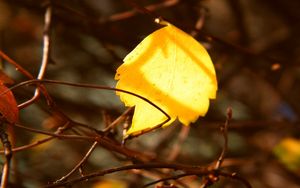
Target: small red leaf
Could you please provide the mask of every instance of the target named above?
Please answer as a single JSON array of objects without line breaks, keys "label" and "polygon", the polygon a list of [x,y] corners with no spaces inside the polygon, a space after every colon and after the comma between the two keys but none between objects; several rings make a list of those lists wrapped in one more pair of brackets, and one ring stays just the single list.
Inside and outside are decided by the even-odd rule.
[{"label": "small red leaf", "polygon": [[17,103],[13,94],[10,90],[8,91],[7,92],[8,88],[2,84],[0,84],[0,113],[9,123],[13,123],[12,124],[17,122],[19,117],[19,110],[17,104]]}]

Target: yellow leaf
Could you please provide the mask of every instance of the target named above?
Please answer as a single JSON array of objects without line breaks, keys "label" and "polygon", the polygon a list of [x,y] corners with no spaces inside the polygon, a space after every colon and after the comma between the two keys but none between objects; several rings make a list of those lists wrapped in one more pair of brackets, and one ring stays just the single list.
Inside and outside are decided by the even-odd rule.
[{"label": "yellow leaf", "polygon": [[[115,78],[118,82],[115,88],[126,90],[141,95],[157,105],[171,116],[171,120],[162,126],[167,126],[177,118],[185,125],[189,125],[191,122],[195,122],[199,116],[204,116],[208,110],[209,104],[209,99],[213,99],[216,97],[217,83],[214,67],[209,55],[203,46],[192,37],[169,23],[161,22],[165,26],[149,35],[130,53],[125,57],[124,62],[117,70]],[[122,92],[117,92],[123,102],[130,107],[135,106],[132,124],[126,135],[135,135],[147,130],[151,129],[167,119],[165,115],[153,106],[139,98]]]},{"label": "yellow leaf", "polygon": [[282,140],[281,141],[273,150],[274,153],[281,162],[289,169],[293,171],[296,171],[300,169],[300,140],[298,139],[290,138],[286,138]]},{"label": "yellow leaf", "polygon": [[128,187],[126,183],[122,181],[118,180],[108,179],[104,180],[98,182],[91,187],[94,188],[126,188]]}]

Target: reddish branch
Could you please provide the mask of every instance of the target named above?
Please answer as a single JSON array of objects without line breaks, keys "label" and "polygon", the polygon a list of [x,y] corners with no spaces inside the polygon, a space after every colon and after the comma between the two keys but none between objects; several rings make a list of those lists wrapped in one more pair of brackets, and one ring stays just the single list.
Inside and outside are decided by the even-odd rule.
[{"label": "reddish branch", "polygon": [[[52,12],[52,8],[50,4],[49,4],[46,9],[44,22],[44,26],[43,45],[43,53],[42,60],[37,78],[38,79],[43,79],[44,76],[46,71],[47,66],[49,61],[50,53],[50,31]],[[19,105],[19,108],[23,108],[30,105],[36,101],[40,96],[40,89],[38,86],[36,89],[33,97],[27,101]],[[48,103],[52,103],[50,97],[48,97]],[[46,94],[45,91],[44,94]]]},{"label": "reddish branch", "polygon": [[49,187],[69,186],[73,185],[75,183],[87,180],[89,180],[92,178],[98,177],[117,172],[126,171],[134,169],[141,169],[145,170],[158,169],[171,169],[177,171],[182,171],[186,173],[184,175],[174,176],[171,178],[166,178],[169,179],[177,179],[184,176],[200,176],[210,175],[211,173],[215,173],[215,175],[223,176],[224,177],[228,177],[242,182],[247,188],[251,188],[251,186],[247,180],[246,180],[234,173],[228,173],[219,171],[215,171],[209,170],[206,168],[201,167],[197,166],[191,166],[179,164],[171,163],[147,163],[143,164],[136,164],[124,166],[120,167],[112,168],[105,170],[88,174],[82,177],[76,178],[72,180],[65,182],[63,182],[46,186],[46,187],[51,188]]}]

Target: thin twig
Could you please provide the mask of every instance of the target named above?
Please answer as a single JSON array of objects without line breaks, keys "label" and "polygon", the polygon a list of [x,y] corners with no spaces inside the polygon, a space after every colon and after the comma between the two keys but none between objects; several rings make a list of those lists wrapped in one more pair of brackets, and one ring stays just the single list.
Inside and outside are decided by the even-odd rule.
[{"label": "thin twig", "polygon": [[[41,67],[39,72],[38,79],[40,79],[44,76],[49,57],[50,42],[49,31],[51,20],[51,7],[49,6],[46,11],[45,18],[45,27],[44,40],[43,57]],[[19,105],[18,106],[19,110],[31,104],[36,100],[37,100],[40,94],[40,90],[42,91],[47,100],[49,106],[54,106],[54,102],[53,101],[43,86],[38,86],[33,97],[25,102]],[[16,69],[18,71],[28,78],[30,79],[34,79],[34,78],[31,73],[30,73],[2,51],[1,49],[0,51],[0,56],[9,63],[13,65]]]},{"label": "thin twig", "polygon": [[13,65],[16,69],[18,71],[28,78],[30,79],[34,79],[34,77],[25,69],[17,63],[7,55],[0,49],[0,56],[9,63]]},{"label": "thin twig", "polygon": [[220,170],[219,175],[221,176],[233,179],[234,180],[236,180],[242,183],[243,183],[243,185],[247,188],[252,188],[251,184],[245,179],[244,178],[240,176],[235,173],[231,173],[221,172]]},{"label": "thin twig", "polygon": [[[46,9],[44,22],[45,22],[44,26],[43,45],[43,53],[41,65],[39,71],[37,78],[38,80],[43,79],[49,61],[50,53],[50,29],[51,23],[52,9],[51,4],[49,4]],[[24,108],[29,105],[35,102],[40,96],[40,89],[38,86],[35,90],[33,97],[25,102],[19,105],[19,108]],[[49,106],[51,102],[48,100]]]},{"label": "thin twig", "polygon": [[[73,127],[80,128],[84,128],[94,132],[95,134],[96,132],[98,136],[99,135],[103,136],[104,134],[104,132],[93,127],[89,125],[84,124],[79,122],[77,122],[68,118],[66,115],[61,112],[59,113],[62,113],[63,117],[64,115],[66,119],[67,118],[70,123],[71,126]],[[83,131],[82,129],[79,130]],[[85,130],[84,132],[86,132]]]},{"label": "thin twig", "polygon": [[[167,156],[165,161],[170,162],[174,161],[180,152],[183,141],[184,142],[188,135],[190,128],[190,126],[182,126],[180,133],[178,134],[178,138],[176,139],[176,143],[175,143],[170,151],[170,154]],[[164,176],[169,173],[171,169],[165,169],[161,172],[165,175]],[[155,179],[161,178],[158,180],[157,180],[159,183],[159,180],[162,180],[161,177],[156,177]],[[185,185],[181,182],[176,182],[182,185],[184,187]],[[176,179],[175,177],[174,180]],[[164,137],[166,137],[165,135]]]},{"label": "thin twig", "polygon": [[[131,172],[140,176],[142,176],[146,178],[147,179],[153,179],[151,180],[156,181],[167,177],[172,175],[170,173],[166,173],[166,172],[170,172],[172,169],[153,170],[150,171],[148,170],[138,169],[140,170],[135,169],[133,170],[131,170]],[[189,186],[182,182],[178,180],[174,179],[173,178],[174,183],[175,185],[175,183],[179,185],[183,188],[189,188]]]},{"label": "thin twig", "polygon": [[[149,5],[142,8],[138,4],[128,0],[125,1],[136,9],[120,13],[115,14],[102,21],[103,22],[112,22],[127,19],[134,16],[138,14],[138,12],[149,14],[154,18],[157,18],[157,15],[153,15],[153,11],[157,10],[162,8],[169,7],[176,5],[179,1],[180,0],[168,0],[154,4]],[[135,11],[138,10],[140,11]]]},{"label": "thin twig", "polygon": [[226,153],[228,149],[228,129],[229,123],[232,118],[232,109],[229,107],[227,110],[227,115],[225,123],[223,125],[222,124],[220,128],[224,139],[224,143],[222,151],[217,161],[215,166],[215,170],[218,170],[221,166],[224,160]]},{"label": "thin twig", "polygon": [[[103,147],[107,149],[112,152],[116,152],[125,156],[135,161],[146,162],[153,160],[154,160],[154,157],[134,150],[132,150],[123,146],[115,141],[105,136],[83,136],[75,135],[57,134],[50,132],[33,129],[16,123],[15,127],[21,128],[27,130],[31,132],[53,136],[62,139],[73,139],[89,141],[96,141]],[[12,151],[16,152],[18,148],[13,148]]]},{"label": "thin twig", "polygon": [[205,177],[204,178],[200,188],[205,188],[211,185],[219,180],[220,173],[219,172],[220,169],[225,157],[226,153],[228,149],[228,127],[229,123],[232,118],[232,110],[230,106],[228,109],[227,107],[227,115],[226,120],[224,124],[220,126],[220,129],[224,139],[224,143],[222,151],[216,163],[212,172],[213,173],[211,173]]},{"label": "thin twig", "polygon": [[91,154],[93,150],[94,150],[98,143],[99,142],[95,141],[88,151],[79,163],[67,174],[58,180],[57,181],[56,180],[54,184],[65,181],[68,178],[77,170],[81,167],[82,167],[83,164],[88,158]]},{"label": "thin twig", "polygon": [[6,134],[4,124],[5,126],[5,122],[2,116],[0,119],[0,138],[3,145],[4,151],[4,153],[6,160],[3,167],[2,172],[1,183],[0,188],[5,188],[7,187],[8,179],[9,181],[10,164],[12,156],[12,153],[11,144],[8,138],[8,135]]},{"label": "thin twig", "polygon": [[0,94],[1,95],[2,95],[9,91],[21,86],[25,85],[38,84],[42,83],[64,85],[76,87],[88,88],[93,89],[99,89],[108,90],[126,93],[134,96],[143,100],[148,103],[154,107],[166,116],[166,120],[165,120],[157,125],[149,129],[144,130],[136,134],[127,135],[127,139],[131,138],[136,137],[159,128],[171,120],[171,118],[164,110],[148,99],[142,96],[137,94],[130,91],[125,90],[111,87],[98,85],[92,84],[75,83],[62,81],[54,80],[42,79],[44,80],[31,80],[25,81],[15,85],[14,86],[9,88],[10,89],[1,93]]},{"label": "thin twig", "polygon": [[[13,153],[22,151],[27,150],[29,149],[45,143],[55,138],[56,137],[51,136],[40,140],[38,140],[32,143],[22,146],[14,148],[12,148],[12,151]],[[2,150],[0,150],[0,154],[4,153],[4,151]]]},{"label": "thin twig", "polygon": [[145,14],[151,17],[153,20],[159,17],[158,15],[157,15],[153,12],[152,12],[146,8],[142,6],[141,6],[133,0],[123,0],[131,6],[137,11],[141,13]]},{"label": "thin twig", "polygon": [[135,169],[151,169],[166,168],[175,170],[179,170],[183,171],[187,173],[194,173],[198,175],[205,175],[209,173],[208,169],[197,166],[191,166],[178,164],[168,163],[146,163],[144,164],[136,164],[130,165],[114,168],[112,168],[88,174],[82,177],[76,178],[72,180],[55,184],[52,184],[45,187],[57,187],[62,186],[71,185],[77,182],[84,181],[93,178],[117,172],[130,170]]},{"label": "thin twig", "polygon": [[122,112],[124,113],[122,114],[110,124],[103,130],[105,132],[110,131],[112,129],[119,123],[124,119],[125,119],[125,118],[128,114],[132,112],[133,108],[132,106],[130,109],[129,107],[126,111]]},{"label": "thin twig", "polygon": [[[246,56],[254,57],[255,58],[260,59],[273,64],[276,63],[285,64],[284,62],[276,58],[271,57],[263,54],[257,53],[250,49],[240,45],[233,43],[232,43],[214,35],[199,31],[201,32],[201,36],[205,38],[208,42],[216,42],[222,45],[228,47],[226,48],[232,49],[241,53]],[[198,30],[194,28],[197,32]]]},{"label": "thin twig", "polygon": [[[50,135],[49,137],[39,140],[38,140],[34,142],[23,146],[17,147],[12,149],[12,152],[17,152],[29,149],[37,146],[47,142],[57,137],[53,136],[55,135]],[[25,129],[28,131],[37,133],[42,134],[49,135],[48,132],[46,132],[30,128],[29,127],[23,126],[19,124],[14,124],[15,127],[17,127]],[[56,135],[61,133],[66,130],[64,127],[67,127],[68,123],[68,121],[65,125],[61,126],[58,127],[54,134]],[[0,153],[4,153],[5,152],[0,150]]]},{"label": "thin twig", "polygon": [[52,84],[65,85],[69,86],[86,88],[97,89],[109,90],[114,91],[126,93],[134,96],[143,100],[148,103],[154,107],[166,116],[166,120],[162,122],[151,128],[140,131],[139,133],[128,135],[123,139],[130,139],[152,131],[159,128],[171,120],[171,118],[164,110],[148,99],[142,96],[137,94],[130,91],[125,90],[111,87],[98,85],[92,84],[75,83],[62,81],[54,80],[42,79],[44,80],[38,80],[34,79],[36,80],[30,80],[22,82],[11,87],[7,90],[0,93],[0,96],[4,94],[10,90],[20,87],[24,85],[38,84],[43,83]]},{"label": "thin twig", "polygon": [[45,21],[44,19],[45,24],[44,27],[43,44],[43,54],[42,61],[39,72],[37,78],[38,79],[43,79],[49,61],[50,55],[51,44],[50,35],[51,20],[52,12],[52,7],[50,3],[46,9],[45,16]]},{"label": "thin twig", "polygon": [[196,176],[195,173],[182,173],[184,174],[175,175],[170,177],[164,178],[148,183],[143,186],[143,188],[156,184],[160,182],[162,182],[170,180],[175,180],[183,177],[190,176]]},{"label": "thin twig", "polygon": [[24,129],[28,131],[37,133],[47,135],[52,136],[63,139],[72,139],[87,140],[94,141],[98,139],[96,137],[88,136],[75,135],[67,134],[56,133],[44,131],[31,128],[18,124],[16,124],[13,126]]},{"label": "thin twig", "polygon": [[2,188],[6,188],[7,186],[8,181],[9,177],[10,162],[11,161],[7,162],[9,161],[6,161],[3,166],[1,179],[1,183],[0,187]]},{"label": "thin twig", "polygon": [[[163,180],[175,179],[186,176],[196,175],[197,176],[205,176],[210,174],[214,171],[210,170],[207,170],[207,168],[203,168],[198,166],[191,166],[179,164],[169,163],[148,163],[144,164],[136,164],[119,167],[109,169],[87,174],[83,177],[75,178],[72,180],[64,182],[61,182],[54,184],[44,186],[47,188],[56,187],[67,186],[71,186],[75,183],[83,181],[113,173],[130,170],[137,169],[153,169],[164,168],[168,169],[179,170],[185,172],[185,174],[183,174],[176,176],[170,177]],[[221,176],[226,177],[236,180],[237,180],[244,184],[246,188],[252,188],[252,187],[249,182],[235,173],[233,173],[221,172],[221,171],[217,173]]]},{"label": "thin twig", "polygon": [[[34,79],[34,78],[31,73],[30,73],[25,69],[17,63],[2,51],[0,49],[0,56],[9,63],[15,67],[15,69],[25,76],[30,79]],[[54,106],[54,102],[53,101],[47,92],[43,85],[38,86],[41,90],[46,98],[49,104],[51,103],[50,107]],[[17,106],[19,107],[17,108],[21,109],[25,107],[21,104]],[[31,99],[28,100],[31,101]],[[23,102],[26,103],[28,102]],[[1,93],[0,95],[2,95]]]}]

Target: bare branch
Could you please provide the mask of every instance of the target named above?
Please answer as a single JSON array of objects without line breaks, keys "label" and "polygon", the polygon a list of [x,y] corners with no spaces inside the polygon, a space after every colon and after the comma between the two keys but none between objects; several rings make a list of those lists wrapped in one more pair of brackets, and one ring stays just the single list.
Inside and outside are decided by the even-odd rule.
[{"label": "bare branch", "polygon": [[57,181],[56,180],[54,184],[61,182],[63,182],[67,180],[75,171],[82,167],[83,164],[88,158],[91,154],[92,152],[96,147],[98,143],[96,140],[82,159],[69,173],[58,180]]}]

